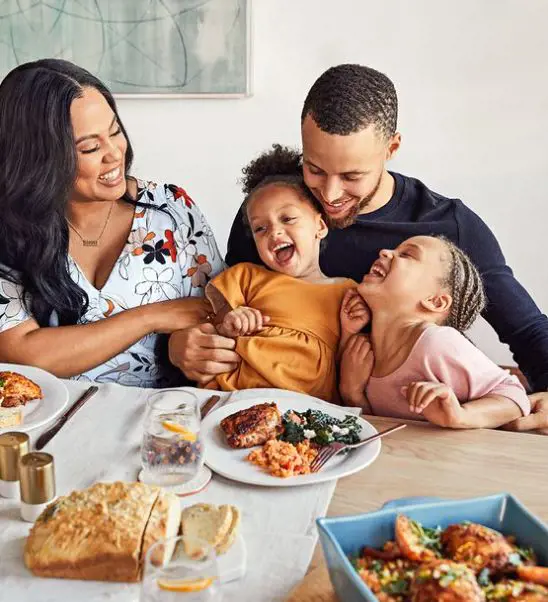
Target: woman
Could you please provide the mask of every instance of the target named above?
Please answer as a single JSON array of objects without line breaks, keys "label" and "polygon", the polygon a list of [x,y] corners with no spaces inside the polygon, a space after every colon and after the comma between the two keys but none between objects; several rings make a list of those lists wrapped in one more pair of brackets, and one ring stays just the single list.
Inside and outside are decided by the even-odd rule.
[{"label": "woman", "polygon": [[205,283],[224,268],[213,234],[202,214],[182,188],[142,182],[129,176],[133,153],[112,95],[99,80],[85,70],[63,60],[46,59],[18,66],[0,83],[0,209],[0,361],[39,366],[61,377],[74,377],[146,387],[168,386],[180,378],[163,352],[164,335],[197,323],[208,314],[202,297]]}]

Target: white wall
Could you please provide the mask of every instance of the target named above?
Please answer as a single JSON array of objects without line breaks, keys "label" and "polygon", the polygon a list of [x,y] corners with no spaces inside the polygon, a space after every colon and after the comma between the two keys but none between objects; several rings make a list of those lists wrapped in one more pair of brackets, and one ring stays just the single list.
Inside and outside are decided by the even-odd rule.
[{"label": "white wall", "polygon": [[[253,0],[253,97],[242,100],[122,100],[119,108],[136,150],[135,175],[179,184],[186,188],[207,214],[223,251],[234,214],[242,199],[236,182],[242,166],[274,141],[298,146],[300,109],[311,83],[329,66],[344,62],[363,63],[384,72],[395,82],[400,101],[399,127],[404,144],[390,168],[417,177],[442,194],[460,197],[487,221],[498,237],[510,265],[544,311],[548,310],[548,288],[545,235],[548,213],[545,178],[548,174],[548,37],[545,30],[548,19],[548,0],[317,0]],[[479,344],[497,362],[509,361],[509,355],[488,327],[480,327],[474,335]]]}]

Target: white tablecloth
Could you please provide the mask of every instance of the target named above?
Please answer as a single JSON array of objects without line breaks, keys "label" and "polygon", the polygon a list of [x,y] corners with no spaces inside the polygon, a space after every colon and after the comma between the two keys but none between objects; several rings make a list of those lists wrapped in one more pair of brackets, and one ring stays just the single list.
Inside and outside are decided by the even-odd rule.
[{"label": "white tablecloth", "polygon": [[[238,505],[243,512],[242,529],[248,552],[247,574],[244,579],[226,585],[223,589],[223,602],[255,602],[284,600],[290,589],[302,579],[308,567],[317,539],[315,519],[325,514],[335,487],[335,482],[297,488],[263,488],[240,484],[215,476],[205,491],[183,499],[183,503],[191,504],[200,501]],[[78,411],[43,450],[54,455],[58,496],[89,486],[97,481],[136,480],[139,468],[139,453],[145,399],[150,391],[108,384],[100,386],[100,391]],[[35,578],[25,567],[22,560],[24,542],[31,526],[19,519],[19,503],[0,498],[0,601],[11,602],[97,601],[136,602],[139,596],[139,585],[118,584]],[[70,404],[90,385],[71,381],[67,383],[70,394]],[[258,391],[245,391],[232,394],[230,401],[256,396]],[[283,395],[296,395],[278,391],[268,391],[273,400]],[[29,432],[33,443],[43,429]],[[203,401],[211,395],[211,391],[198,391]]]}]

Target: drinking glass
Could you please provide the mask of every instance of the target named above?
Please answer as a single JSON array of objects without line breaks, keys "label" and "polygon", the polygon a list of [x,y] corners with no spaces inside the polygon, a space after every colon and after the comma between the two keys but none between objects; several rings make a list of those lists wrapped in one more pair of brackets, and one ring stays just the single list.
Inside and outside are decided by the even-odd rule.
[{"label": "drinking glass", "polygon": [[219,602],[221,597],[216,556],[214,549],[203,540],[185,536],[179,536],[158,541],[148,551],[145,558],[144,575],[141,590],[140,602]]},{"label": "drinking glass", "polygon": [[141,456],[144,482],[161,486],[176,486],[187,482],[194,478],[203,466],[205,454],[203,442],[200,437],[200,415],[198,398],[191,392],[179,389],[165,389],[151,394],[147,401]]}]

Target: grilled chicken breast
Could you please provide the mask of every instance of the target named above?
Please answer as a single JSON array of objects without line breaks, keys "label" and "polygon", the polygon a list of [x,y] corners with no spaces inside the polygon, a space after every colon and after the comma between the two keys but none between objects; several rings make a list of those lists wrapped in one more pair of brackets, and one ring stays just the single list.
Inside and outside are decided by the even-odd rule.
[{"label": "grilled chicken breast", "polygon": [[276,437],[281,431],[281,415],[275,403],[265,403],[256,405],[240,411],[228,416],[221,421],[220,425],[227,438],[228,444],[234,448],[247,448],[263,444],[269,440]]},{"label": "grilled chicken breast", "polygon": [[4,371],[0,373],[0,406],[7,408],[12,408],[24,405],[28,402],[37,399],[42,399],[43,395],[40,387],[35,383],[23,375],[14,372]]}]

